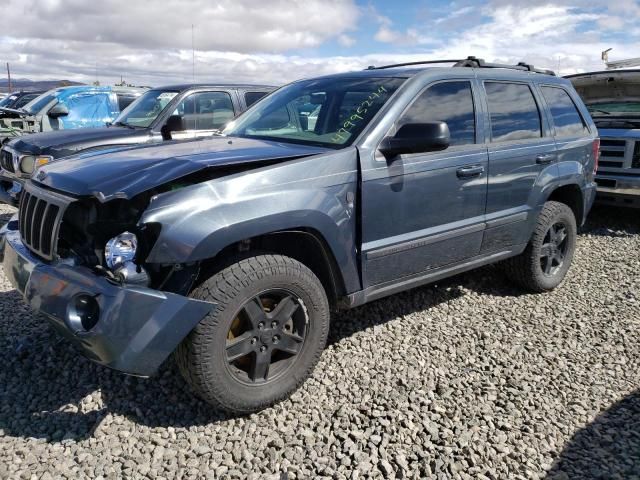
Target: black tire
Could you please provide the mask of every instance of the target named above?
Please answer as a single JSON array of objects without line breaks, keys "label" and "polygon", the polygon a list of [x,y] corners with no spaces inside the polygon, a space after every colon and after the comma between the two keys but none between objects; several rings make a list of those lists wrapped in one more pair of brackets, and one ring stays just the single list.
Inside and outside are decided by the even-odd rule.
[{"label": "black tire", "polygon": [[[179,370],[196,393],[207,402],[232,412],[243,414],[263,409],[289,396],[309,375],[319,359],[326,343],[329,329],[330,310],[326,294],[319,280],[306,266],[291,258],[278,255],[260,255],[243,259],[216,273],[194,290],[190,297],[217,303],[218,307],[200,322],[178,348],[175,355]],[[270,364],[264,374],[264,355],[268,355]],[[242,349],[242,356],[235,360],[237,352],[231,348]],[[244,328],[248,330],[235,337],[234,333]],[[278,349],[289,344],[291,352]],[[257,330],[259,323],[268,324]],[[279,322],[281,316],[290,320]],[[256,322],[261,317],[269,321]],[[277,372],[270,378],[272,368]],[[285,317],[292,310],[291,317]]]},{"label": "black tire", "polygon": [[[523,253],[504,262],[504,269],[508,277],[530,291],[541,293],[552,290],[558,286],[564,279],[570,267],[575,252],[577,232],[576,220],[572,210],[565,204],[553,201],[545,202],[537,221],[532,237]],[[549,245],[556,242],[551,240],[554,236],[554,227],[558,233],[557,226],[561,226],[566,234],[564,241],[554,247]],[[559,254],[552,259],[546,254],[550,252],[554,255]],[[558,261],[560,253],[562,257],[562,262]],[[558,240],[562,235],[557,235]]]}]

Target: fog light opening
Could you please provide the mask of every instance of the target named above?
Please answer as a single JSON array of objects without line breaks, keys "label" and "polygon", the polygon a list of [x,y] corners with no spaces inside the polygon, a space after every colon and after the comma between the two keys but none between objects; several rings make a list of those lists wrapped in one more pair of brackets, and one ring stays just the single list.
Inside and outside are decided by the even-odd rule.
[{"label": "fog light opening", "polygon": [[75,332],[83,331],[88,331],[95,327],[99,319],[100,309],[98,303],[94,297],[88,294],[80,294],[72,298],[68,305],[67,314],[67,321],[69,325]]}]

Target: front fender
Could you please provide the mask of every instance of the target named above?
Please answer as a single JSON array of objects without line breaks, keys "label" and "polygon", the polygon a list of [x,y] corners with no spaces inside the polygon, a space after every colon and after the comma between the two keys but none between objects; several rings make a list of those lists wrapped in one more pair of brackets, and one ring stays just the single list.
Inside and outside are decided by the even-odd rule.
[{"label": "front fender", "polygon": [[357,152],[355,147],[341,151],[294,160],[208,181],[161,195],[154,199],[140,219],[140,224],[155,223],[161,225],[160,234],[147,258],[147,263],[188,263],[210,259],[226,247],[242,240],[282,230],[297,229],[313,229],[323,236],[341,270],[347,291],[356,290],[359,286],[356,244],[356,216],[355,203],[357,183]]}]

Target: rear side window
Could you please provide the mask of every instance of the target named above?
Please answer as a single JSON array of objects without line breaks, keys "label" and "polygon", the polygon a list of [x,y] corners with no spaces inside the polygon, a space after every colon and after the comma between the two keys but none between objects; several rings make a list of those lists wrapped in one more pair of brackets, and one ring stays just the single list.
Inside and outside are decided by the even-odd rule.
[{"label": "rear side window", "polygon": [[462,145],[475,143],[475,115],[472,91],[470,82],[464,81],[453,81],[449,82],[438,83],[427,88],[413,103],[400,119],[399,126],[409,123],[421,123],[439,121],[447,122],[451,136],[451,145]]},{"label": "rear side window", "polygon": [[538,138],[542,136],[540,113],[530,87],[525,84],[494,82],[485,82],[485,89],[487,97],[491,123],[491,136],[493,142],[503,142]]},{"label": "rear side window", "polygon": [[266,92],[251,92],[247,91],[249,92],[245,92],[245,101],[247,108],[249,107],[262,98],[268,93]]},{"label": "rear side window", "polygon": [[541,89],[544,97],[549,107],[550,112],[552,116],[556,134],[556,136],[574,136],[586,134],[588,131],[584,121],[577,109],[574,102],[566,91],[557,87],[547,87],[543,86]]}]

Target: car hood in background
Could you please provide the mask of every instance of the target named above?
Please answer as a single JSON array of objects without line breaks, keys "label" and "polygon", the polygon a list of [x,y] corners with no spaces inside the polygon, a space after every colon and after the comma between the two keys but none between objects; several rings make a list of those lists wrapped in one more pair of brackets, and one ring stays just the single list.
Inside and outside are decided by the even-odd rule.
[{"label": "car hood in background", "polygon": [[60,130],[50,132],[31,134],[12,141],[10,147],[21,153],[37,155],[48,155],[56,158],[60,158],[72,155],[79,151],[95,148],[107,148],[124,144],[134,144],[145,140],[149,135],[149,131],[145,129],[132,129],[124,127],[112,126],[106,127],[80,129]]},{"label": "car hood in background", "polygon": [[586,73],[567,76],[585,103],[591,104],[626,101],[633,102],[640,102],[640,70],[618,70],[614,71],[606,71]]},{"label": "car hood in background", "polygon": [[34,176],[33,180],[48,187],[77,196],[94,196],[102,202],[115,198],[129,198],[155,187],[207,168],[272,160],[287,160],[327,152],[327,148],[307,146],[251,139],[222,137],[189,141],[171,142],[155,146],[136,147],[107,153],[73,156],[40,168]]}]

